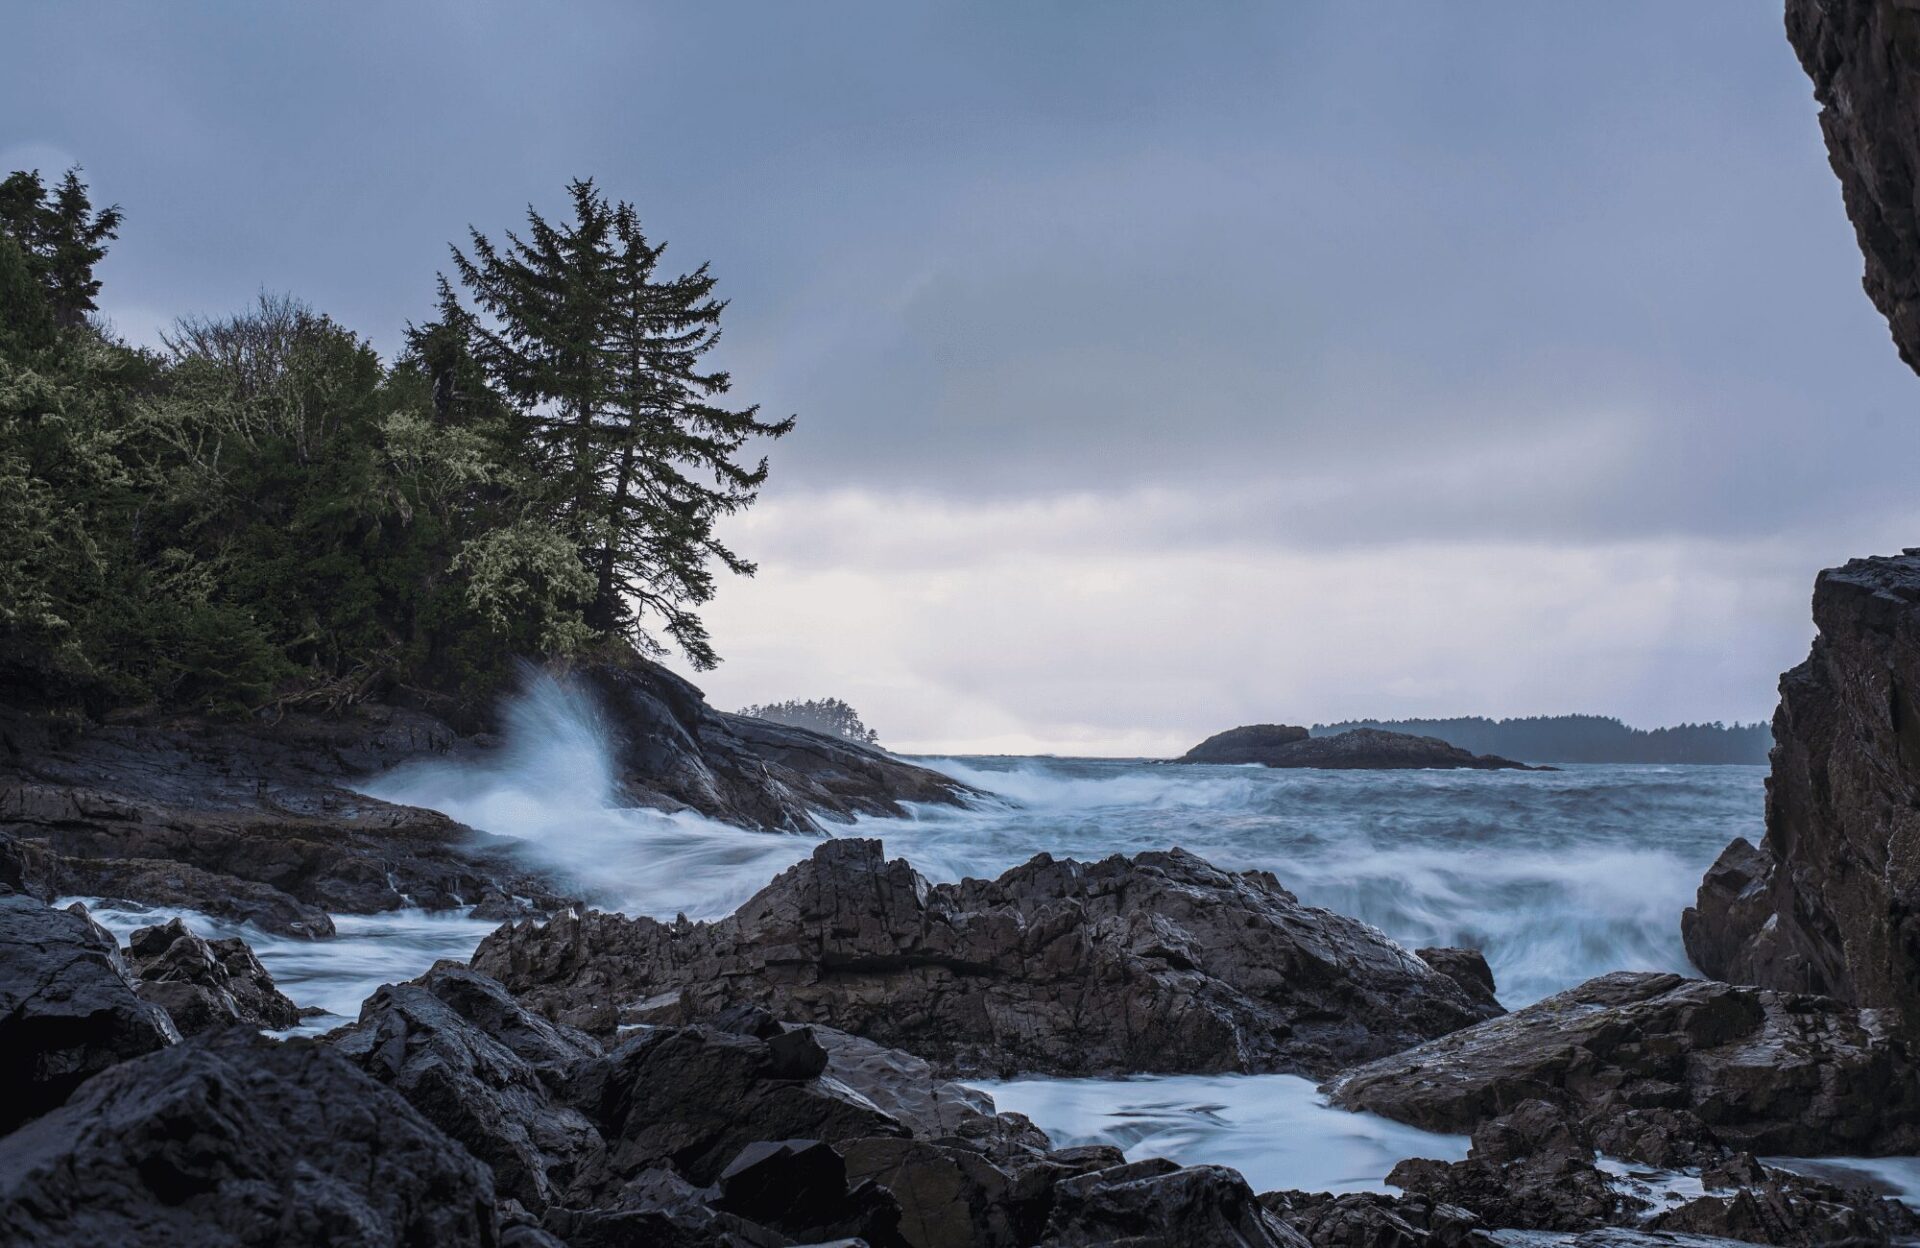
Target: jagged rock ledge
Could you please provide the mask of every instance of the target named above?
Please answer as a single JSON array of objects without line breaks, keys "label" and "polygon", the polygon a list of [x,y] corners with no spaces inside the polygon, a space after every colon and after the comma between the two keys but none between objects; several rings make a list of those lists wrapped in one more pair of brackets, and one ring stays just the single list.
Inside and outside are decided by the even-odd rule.
[{"label": "jagged rock ledge", "polygon": [[782,1018],[827,1025],[926,1057],[944,1071],[973,1074],[1269,1071],[1325,1073],[1468,1025],[1500,1012],[1483,987],[1471,991],[1362,922],[1301,904],[1266,872],[1228,873],[1180,850],[1086,864],[1042,855],[994,880],[931,885],[902,860],[887,861],[878,840],[828,840],[728,917],[713,923],[666,923],[578,909],[501,928],[483,941],[472,964],[557,1021],[605,1035],[624,1023],[697,1023],[742,1005],[763,1008]]}]

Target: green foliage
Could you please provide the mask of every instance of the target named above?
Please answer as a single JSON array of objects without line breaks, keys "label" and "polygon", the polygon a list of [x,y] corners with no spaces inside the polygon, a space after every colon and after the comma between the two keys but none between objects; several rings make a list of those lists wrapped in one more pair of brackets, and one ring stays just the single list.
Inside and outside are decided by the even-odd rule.
[{"label": "green foliage", "polygon": [[761,421],[755,407],[733,409],[715,402],[732,384],[726,372],[703,369],[702,359],[719,341],[720,302],[706,267],[666,279],[656,271],[665,246],[649,243],[630,204],[610,204],[588,180],[570,184],[574,219],[556,224],[529,210],[526,235],[509,233],[503,246],[472,230],[470,254],[454,249],[455,269],[480,314],[463,313],[449,287],[442,285],[443,327],[461,326],[469,344],[450,358],[471,359],[512,404],[508,426],[518,432],[551,490],[543,499],[551,523],[581,550],[595,579],[586,620],[597,630],[618,632],[645,651],[664,649],[648,627],[652,621],[699,668],[718,661],[696,610],[714,595],[712,564],[749,576],[755,568],[717,539],[715,522],[752,504],[767,473],[766,461],[744,468],[734,458],[755,437],[781,437],[793,420]]},{"label": "green foliage", "polygon": [[[718,310],[703,270],[689,286],[691,313],[650,292],[653,258],[626,207],[608,208],[588,183],[574,185],[575,225],[554,231],[537,218],[529,241],[497,254],[476,235],[477,268],[503,284],[471,313],[443,280],[436,321],[409,330],[406,352],[389,368],[359,336],[292,299],[265,295],[238,316],[180,320],[158,355],[129,348],[86,319],[99,285],[91,274],[121,220],[117,208],[94,212],[74,173],[49,192],[37,174],[14,174],[0,185],[0,665],[9,696],[102,707],[145,702],[226,714],[275,703],[335,704],[394,687],[467,702],[486,697],[518,658],[576,655],[620,634],[645,639],[636,619],[654,601],[676,604],[665,629],[700,664],[714,657],[688,607],[712,595],[704,559],[749,569],[711,538],[710,517],[746,504],[765,471],[722,463],[753,431],[782,432],[747,413],[700,412],[686,396],[725,387],[691,368],[712,337],[686,339],[685,316],[708,326]],[[678,461],[698,462],[724,482],[709,497],[675,485]],[[519,281],[558,280],[543,313]],[[667,428],[677,422],[711,426],[696,445]]]}]

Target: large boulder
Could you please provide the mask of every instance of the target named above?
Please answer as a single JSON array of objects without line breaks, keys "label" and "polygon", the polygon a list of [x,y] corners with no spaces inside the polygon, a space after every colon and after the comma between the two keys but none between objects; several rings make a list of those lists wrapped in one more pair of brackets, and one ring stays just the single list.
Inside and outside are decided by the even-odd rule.
[{"label": "large boulder", "polygon": [[1086,864],[1042,855],[994,880],[930,885],[904,861],[887,861],[877,840],[827,841],[727,918],[712,923],[670,923],[574,909],[547,922],[506,925],[481,943],[472,964],[557,1021],[606,1034],[622,1023],[693,1023],[741,1006],[758,1006],[781,1018],[829,1026],[917,1054],[948,1073],[1329,1072],[1477,1022],[1498,1011],[1364,923],[1302,904],[1267,872],[1225,873],[1178,849]]},{"label": "large boulder", "polygon": [[1466,1132],[1535,1099],[1564,1109],[1597,1133],[1604,1127],[1606,1152],[1639,1153],[1672,1148],[1687,1133],[1715,1145],[1773,1154],[1888,1154],[1920,1151],[1920,1071],[1884,1016],[1815,996],[1745,988],[1665,974],[1623,972],[1606,975],[1515,1012],[1346,1072],[1328,1085],[1334,1102],[1435,1131]]},{"label": "large boulder", "polygon": [[1920,1035],[1920,550],[1896,557],[1861,559],[1819,574],[1812,602],[1818,633],[1806,662],[1782,676],[1763,843],[1733,842],[1708,874],[1682,925],[1688,954],[1702,971],[1715,978],[1791,991],[1823,993],[1854,1005],[1888,1009],[1915,1035]]},{"label": "large boulder", "polygon": [[27,895],[0,895],[0,1089],[0,1135],[61,1104],[87,1079],[121,1062],[164,1048],[179,1038],[165,1010],[142,1000],[113,937],[78,908],[58,911]]},{"label": "large boulder", "polygon": [[1920,13],[1899,0],[1787,0],[1786,29],[1821,106],[1820,124],[1865,263],[1864,288],[1888,321],[1903,360],[1920,371]]},{"label": "large boulder", "polygon": [[1438,738],[1367,728],[1353,729],[1330,736],[1313,736],[1303,727],[1267,724],[1237,727],[1208,738],[1175,761],[1183,763],[1256,764],[1277,768],[1356,770],[1424,769],[1535,770],[1526,764],[1490,755],[1476,755]]},{"label": "large boulder", "polygon": [[222,1026],[241,1025],[282,1030],[296,1025],[301,1017],[299,1007],[278,990],[271,976],[242,939],[230,938],[208,941],[190,932],[179,918],[136,930],[130,937],[126,953],[137,978],[140,997],[166,1010],[183,1036]]},{"label": "large boulder", "polygon": [[357,1023],[330,1034],[325,1040],[339,1053],[400,1094],[429,1121],[491,1167],[499,1193],[539,1213],[602,1151],[600,1136],[586,1116],[560,1099],[575,1066],[600,1054],[599,1046],[587,1037],[566,1031],[522,1009],[495,983],[462,968],[437,968],[414,983],[384,986],[364,1003]]},{"label": "large boulder", "polygon": [[330,1051],[306,1041],[270,1041],[242,1029],[204,1035],[116,1067],[91,1079],[67,1104],[7,1136],[0,1150],[0,1222],[9,1245],[194,1245],[198,1248],[497,1243],[493,1177],[465,1149],[438,1131],[403,1100]]}]

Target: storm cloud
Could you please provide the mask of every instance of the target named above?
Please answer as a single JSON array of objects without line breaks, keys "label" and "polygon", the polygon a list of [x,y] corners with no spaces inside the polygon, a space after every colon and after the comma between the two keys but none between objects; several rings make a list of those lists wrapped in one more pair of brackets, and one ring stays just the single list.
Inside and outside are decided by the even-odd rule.
[{"label": "storm cloud", "polygon": [[725,585],[711,615],[727,665],[702,679],[721,703],[846,696],[894,743],[912,747],[1156,751],[1243,719],[1592,710],[1648,723],[1766,715],[1777,673],[1805,653],[1807,588],[1821,565],[1920,541],[1920,391],[1859,288],[1860,262],[1777,11],[1752,3],[1386,5],[783,5],[31,6],[9,16],[13,46],[0,88],[0,160],[52,170],[76,161],[129,219],[104,275],[103,308],[124,333],[149,340],[173,315],[233,309],[262,287],[295,292],[393,351],[467,224],[497,232],[583,174],[634,202],[680,264],[711,261],[732,304],[724,353],[744,398],[799,415],[762,506],[731,532],[762,576]]}]

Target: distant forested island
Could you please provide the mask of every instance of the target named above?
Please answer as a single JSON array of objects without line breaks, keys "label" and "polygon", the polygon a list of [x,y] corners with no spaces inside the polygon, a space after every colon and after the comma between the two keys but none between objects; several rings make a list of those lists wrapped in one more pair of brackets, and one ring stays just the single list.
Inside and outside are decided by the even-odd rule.
[{"label": "distant forested island", "polygon": [[1314,725],[1310,731],[1314,736],[1328,736],[1356,728],[1371,728],[1436,737],[1474,753],[1495,754],[1537,763],[1766,764],[1773,739],[1766,723],[1691,723],[1648,730],[1629,727],[1617,718],[1593,715],[1562,715],[1499,719],[1476,716],[1441,719],[1359,720]]}]

